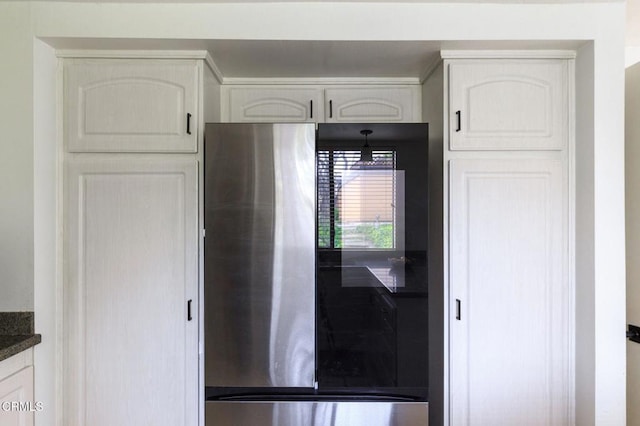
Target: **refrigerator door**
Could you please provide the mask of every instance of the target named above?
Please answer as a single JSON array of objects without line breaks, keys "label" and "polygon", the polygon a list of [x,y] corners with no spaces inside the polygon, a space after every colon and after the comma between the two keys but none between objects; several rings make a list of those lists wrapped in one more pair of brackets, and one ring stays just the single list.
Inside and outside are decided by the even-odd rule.
[{"label": "refrigerator door", "polygon": [[204,268],[205,284],[204,294],[205,302],[205,387],[313,387],[315,379],[315,129],[313,124],[251,124],[217,123],[206,125],[205,166],[204,172],[205,206],[204,218],[206,231]]},{"label": "refrigerator door", "polygon": [[428,413],[429,407],[427,402],[362,402],[354,401],[350,402],[340,401],[290,401],[268,402],[257,401],[246,402],[217,401],[205,403],[206,426],[324,426],[389,426],[428,425]]}]

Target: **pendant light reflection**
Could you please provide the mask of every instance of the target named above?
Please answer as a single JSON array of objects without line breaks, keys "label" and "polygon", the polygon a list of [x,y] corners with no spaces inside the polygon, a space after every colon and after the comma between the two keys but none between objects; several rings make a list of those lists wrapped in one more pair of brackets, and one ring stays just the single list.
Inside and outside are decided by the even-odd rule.
[{"label": "pendant light reflection", "polygon": [[368,135],[372,134],[372,130],[368,129],[363,129],[359,133],[365,136],[365,143],[361,150],[361,156],[359,162],[362,163],[371,163],[373,160],[372,153],[372,149],[368,143]]}]

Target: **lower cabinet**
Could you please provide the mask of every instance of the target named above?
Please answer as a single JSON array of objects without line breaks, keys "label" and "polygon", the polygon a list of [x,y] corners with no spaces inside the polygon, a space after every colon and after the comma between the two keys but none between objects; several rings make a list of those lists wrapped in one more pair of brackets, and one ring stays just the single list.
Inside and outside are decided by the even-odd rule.
[{"label": "lower cabinet", "polygon": [[0,425],[5,426],[32,426],[34,423],[34,411],[45,408],[34,401],[33,353],[32,349],[29,349],[0,362]]},{"label": "lower cabinet", "polygon": [[505,159],[454,159],[449,162],[450,190],[449,210],[450,254],[450,425],[572,425],[572,317],[572,296],[568,276],[567,176],[561,159],[550,154],[547,158],[522,156]]},{"label": "lower cabinet", "polygon": [[198,421],[198,329],[197,321],[198,255],[197,162],[193,156],[113,155],[81,154],[67,157],[65,167],[64,241],[65,271],[64,294],[64,425],[125,425],[196,425]]}]

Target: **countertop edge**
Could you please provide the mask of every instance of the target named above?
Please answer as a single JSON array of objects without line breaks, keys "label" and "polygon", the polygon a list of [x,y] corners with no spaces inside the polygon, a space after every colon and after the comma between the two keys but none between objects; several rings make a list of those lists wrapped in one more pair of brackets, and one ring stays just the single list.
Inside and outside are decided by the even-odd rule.
[{"label": "countertop edge", "polygon": [[41,334],[30,334],[28,335],[4,335],[0,336],[0,362],[8,358],[32,347],[40,343],[41,341]]}]

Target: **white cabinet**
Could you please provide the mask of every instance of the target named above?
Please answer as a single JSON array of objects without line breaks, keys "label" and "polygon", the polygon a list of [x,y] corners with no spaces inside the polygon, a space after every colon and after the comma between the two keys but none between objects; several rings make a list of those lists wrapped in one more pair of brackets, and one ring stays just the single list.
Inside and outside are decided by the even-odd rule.
[{"label": "white cabinet", "polygon": [[198,206],[197,161],[194,156],[121,154],[78,154],[67,156],[65,167],[65,269],[63,326],[65,331],[64,384],[64,425],[196,425],[198,420],[198,331],[196,302],[198,294]]},{"label": "white cabinet", "polygon": [[325,122],[343,122],[347,123],[362,122],[420,122],[420,92],[417,87],[408,86],[400,87],[370,87],[362,86],[360,87],[334,87],[325,89],[325,100],[328,110],[325,116]]},{"label": "white cabinet", "polygon": [[560,158],[519,157],[499,159],[452,159],[449,164],[450,186],[449,199],[450,361],[450,425],[514,425],[518,424],[563,425],[571,423],[571,376],[573,356],[571,350],[571,299],[568,283],[567,254],[568,250],[566,168]]},{"label": "white cabinet", "polygon": [[231,122],[308,122],[319,121],[323,114],[322,91],[316,88],[294,87],[261,87],[232,87],[228,89],[229,103],[229,116]]},{"label": "white cabinet", "polygon": [[193,60],[115,59],[66,59],[64,65],[64,135],[67,150],[71,152],[197,152],[199,118],[199,97],[202,61]]},{"label": "white cabinet", "polygon": [[376,86],[367,85],[357,86],[290,86],[266,85],[264,86],[231,86],[224,89],[228,103],[228,117],[230,122],[388,122],[419,122],[421,117],[420,108],[420,93],[419,86],[404,85]]},{"label": "white cabinet", "polygon": [[495,59],[491,60],[453,60],[449,65],[449,129],[451,150],[490,150],[499,149],[522,150],[560,150],[566,146],[568,131],[568,60],[521,59],[517,60]]},{"label": "white cabinet", "polygon": [[33,366],[33,354],[32,349],[29,349],[0,362],[0,424],[4,426],[32,426],[34,423],[34,412],[43,409],[42,405],[37,403],[34,399]]},{"label": "white cabinet", "polygon": [[[423,119],[430,123],[430,161],[442,157],[444,184],[443,240],[444,290],[430,289],[430,312],[437,312],[430,319],[431,345],[444,352],[444,369],[430,371],[430,382],[436,384],[430,395],[430,420],[434,423],[450,425],[569,425],[575,423],[575,298],[573,260],[575,249],[572,237],[574,190],[571,186],[573,106],[572,53],[555,51],[442,51],[443,63],[437,66],[423,86]],[[431,259],[437,258],[439,253],[435,250]]]}]

